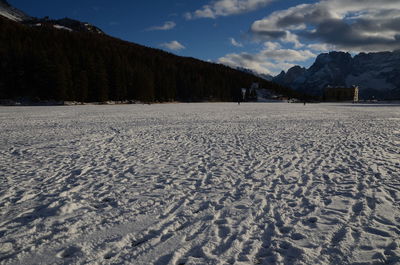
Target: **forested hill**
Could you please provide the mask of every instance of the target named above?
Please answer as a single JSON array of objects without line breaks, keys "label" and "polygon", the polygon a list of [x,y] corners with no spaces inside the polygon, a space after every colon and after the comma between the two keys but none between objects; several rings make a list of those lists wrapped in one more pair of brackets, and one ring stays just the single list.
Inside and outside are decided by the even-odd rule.
[{"label": "forested hill", "polygon": [[279,94],[291,96],[297,96],[291,90],[246,73],[232,69],[222,65],[205,62],[191,58],[180,57],[157,49],[150,48],[120,40],[106,35],[87,32],[72,32],[44,25],[37,27],[28,26],[0,17],[0,99],[15,99],[22,98],[34,100],[65,100],[87,102],[100,102],[110,100],[135,100],[151,102],[156,101],[204,101],[211,100],[228,101],[237,100],[240,94],[240,88],[249,86],[254,82],[259,82],[263,88],[267,88]]}]

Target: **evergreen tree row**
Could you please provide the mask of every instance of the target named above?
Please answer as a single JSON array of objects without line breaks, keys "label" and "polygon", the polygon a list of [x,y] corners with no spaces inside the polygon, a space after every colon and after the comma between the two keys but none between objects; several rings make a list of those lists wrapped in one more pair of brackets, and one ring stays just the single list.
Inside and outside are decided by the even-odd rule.
[{"label": "evergreen tree row", "polygon": [[241,87],[248,87],[254,82],[259,82],[263,88],[271,89],[277,93],[289,96],[298,96],[291,90],[243,72],[218,64],[209,63],[191,58],[180,57],[157,49],[150,48],[113,38],[103,34],[76,32],[55,29],[51,26],[31,27],[0,18],[0,99],[16,99],[21,98],[43,100],[63,100],[87,102],[100,102],[110,100],[136,100],[149,102],[182,101],[203,101],[207,100],[234,101],[241,97]]}]

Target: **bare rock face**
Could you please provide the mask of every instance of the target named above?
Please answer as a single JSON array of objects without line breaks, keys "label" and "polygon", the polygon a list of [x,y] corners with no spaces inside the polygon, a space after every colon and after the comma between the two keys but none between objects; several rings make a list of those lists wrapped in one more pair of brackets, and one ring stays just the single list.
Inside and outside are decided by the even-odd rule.
[{"label": "bare rock face", "polygon": [[306,69],[296,66],[288,70],[288,73],[283,72],[274,78],[274,81],[280,84],[288,86],[299,91],[308,93],[317,96],[322,96],[324,89],[328,86],[338,86],[349,87],[353,85],[359,86],[361,98],[400,99],[400,77],[398,74],[400,70],[400,51],[392,52],[361,53],[353,57],[348,53],[342,52],[333,52],[321,54],[317,57],[315,62],[310,68]]},{"label": "bare rock face", "polygon": [[304,80],[303,76],[306,72],[306,68],[298,66],[295,66],[291,68],[286,73],[283,71],[277,76],[273,79],[276,82],[286,86],[291,86],[294,84],[300,84],[305,81]]},{"label": "bare rock face", "polygon": [[374,96],[378,98],[391,98],[400,99],[400,51],[394,51],[396,52],[362,53],[353,57],[352,71],[346,78],[346,84],[348,85],[354,83],[359,85],[363,89],[363,93],[370,97]]}]

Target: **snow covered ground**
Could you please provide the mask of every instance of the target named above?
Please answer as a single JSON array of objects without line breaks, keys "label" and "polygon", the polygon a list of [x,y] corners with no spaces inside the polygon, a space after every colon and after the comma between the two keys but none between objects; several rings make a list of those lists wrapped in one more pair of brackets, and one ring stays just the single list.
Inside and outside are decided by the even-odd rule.
[{"label": "snow covered ground", "polygon": [[214,103],[210,104],[180,104],[48,107],[0,107],[0,264],[255,264],[400,264],[400,106],[335,104],[289,104],[285,103],[251,104]]}]

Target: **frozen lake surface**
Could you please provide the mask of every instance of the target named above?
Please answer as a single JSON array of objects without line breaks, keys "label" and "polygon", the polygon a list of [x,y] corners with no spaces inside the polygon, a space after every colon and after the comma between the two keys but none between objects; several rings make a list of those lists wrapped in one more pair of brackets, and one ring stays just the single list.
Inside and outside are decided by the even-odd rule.
[{"label": "frozen lake surface", "polygon": [[249,104],[215,103],[211,104],[179,104],[53,107],[0,107],[0,264],[172,264],[400,264],[400,106],[335,104]]}]

